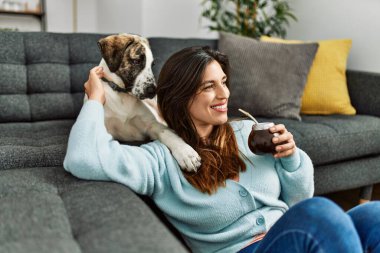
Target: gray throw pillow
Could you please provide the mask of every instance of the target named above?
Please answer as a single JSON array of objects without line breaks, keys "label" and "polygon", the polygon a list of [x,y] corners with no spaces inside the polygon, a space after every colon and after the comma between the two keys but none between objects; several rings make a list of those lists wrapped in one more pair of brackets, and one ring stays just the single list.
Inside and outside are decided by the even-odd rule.
[{"label": "gray throw pillow", "polygon": [[231,95],[229,101],[229,109],[230,115],[234,116],[239,115],[238,108],[245,110],[256,116],[287,118],[301,120],[300,114],[301,100],[309,71],[318,47],[318,43],[296,44],[287,44],[260,42],[254,39],[228,33],[220,33],[219,46],[219,51],[223,52],[229,57],[231,68],[230,79],[231,83],[230,87]]}]

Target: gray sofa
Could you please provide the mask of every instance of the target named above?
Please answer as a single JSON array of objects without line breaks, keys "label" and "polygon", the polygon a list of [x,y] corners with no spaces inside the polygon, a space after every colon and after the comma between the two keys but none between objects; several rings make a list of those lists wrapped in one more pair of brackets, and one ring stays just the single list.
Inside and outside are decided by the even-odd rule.
[{"label": "gray sofa", "polygon": [[[177,253],[189,251],[176,232],[152,202],[143,196],[138,196],[126,187],[115,183],[80,180],[65,172],[62,167],[69,131],[82,105],[83,83],[87,78],[89,69],[99,63],[100,57],[96,42],[103,34],[72,34],[13,32],[0,32],[0,39],[0,252],[154,252]],[[317,195],[342,190],[362,187],[364,196],[368,198],[373,184],[380,182],[380,81],[380,74],[348,71],[348,85],[353,106],[357,109],[357,116],[302,116],[302,121],[283,119],[269,119],[278,123],[282,121],[294,135],[299,147],[309,154],[315,164],[315,187]],[[174,52],[184,47],[195,45],[207,45],[217,49],[217,40],[160,38],[149,38],[156,61],[154,72],[156,76],[165,60]]]}]

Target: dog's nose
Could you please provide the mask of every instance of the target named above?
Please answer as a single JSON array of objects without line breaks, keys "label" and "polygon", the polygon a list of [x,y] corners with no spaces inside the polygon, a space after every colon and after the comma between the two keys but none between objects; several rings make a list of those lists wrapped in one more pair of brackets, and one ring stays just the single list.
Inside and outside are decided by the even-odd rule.
[{"label": "dog's nose", "polygon": [[146,91],[147,97],[152,98],[156,95],[156,87],[152,86],[148,87],[147,86]]}]

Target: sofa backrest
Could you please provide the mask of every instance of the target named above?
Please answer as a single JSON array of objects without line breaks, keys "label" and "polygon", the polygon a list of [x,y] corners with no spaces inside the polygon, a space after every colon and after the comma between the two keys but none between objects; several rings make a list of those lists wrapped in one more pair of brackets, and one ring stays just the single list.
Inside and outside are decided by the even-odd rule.
[{"label": "sofa backrest", "polygon": [[[60,119],[74,119],[79,112],[83,101],[83,84],[87,80],[89,70],[100,62],[101,56],[97,44],[98,39],[106,36],[106,34],[60,33],[36,32],[0,32],[0,122],[25,122]],[[217,48],[217,40],[199,39],[148,38],[157,64],[153,68],[156,79],[163,64],[171,54],[185,47],[192,46],[209,46],[213,48]]]},{"label": "sofa backrest", "polygon": [[200,39],[188,38],[190,39],[184,38],[167,38],[153,37],[148,39],[153,53],[155,64],[153,67],[153,72],[157,80],[158,79],[159,73],[163,65],[168,58],[174,53],[184,48],[194,46],[208,46],[213,49],[217,49],[217,39]]},{"label": "sofa backrest", "polygon": [[87,79],[89,69],[98,64],[101,58],[96,41],[105,35],[97,34],[67,34],[36,32],[0,32],[0,122],[35,121],[58,119],[70,119],[75,118],[81,108],[83,97],[83,83]]}]

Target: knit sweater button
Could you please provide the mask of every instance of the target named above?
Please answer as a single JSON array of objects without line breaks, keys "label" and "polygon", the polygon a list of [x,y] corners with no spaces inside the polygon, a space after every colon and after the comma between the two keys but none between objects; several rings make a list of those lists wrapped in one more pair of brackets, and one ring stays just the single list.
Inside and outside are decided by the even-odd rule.
[{"label": "knit sweater button", "polygon": [[247,191],[245,190],[239,190],[239,192],[240,196],[245,197],[248,195]]},{"label": "knit sweater button", "polygon": [[259,226],[264,224],[265,223],[265,219],[262,217],[260,217],[256,219],[256,224],[259,225]]}]

